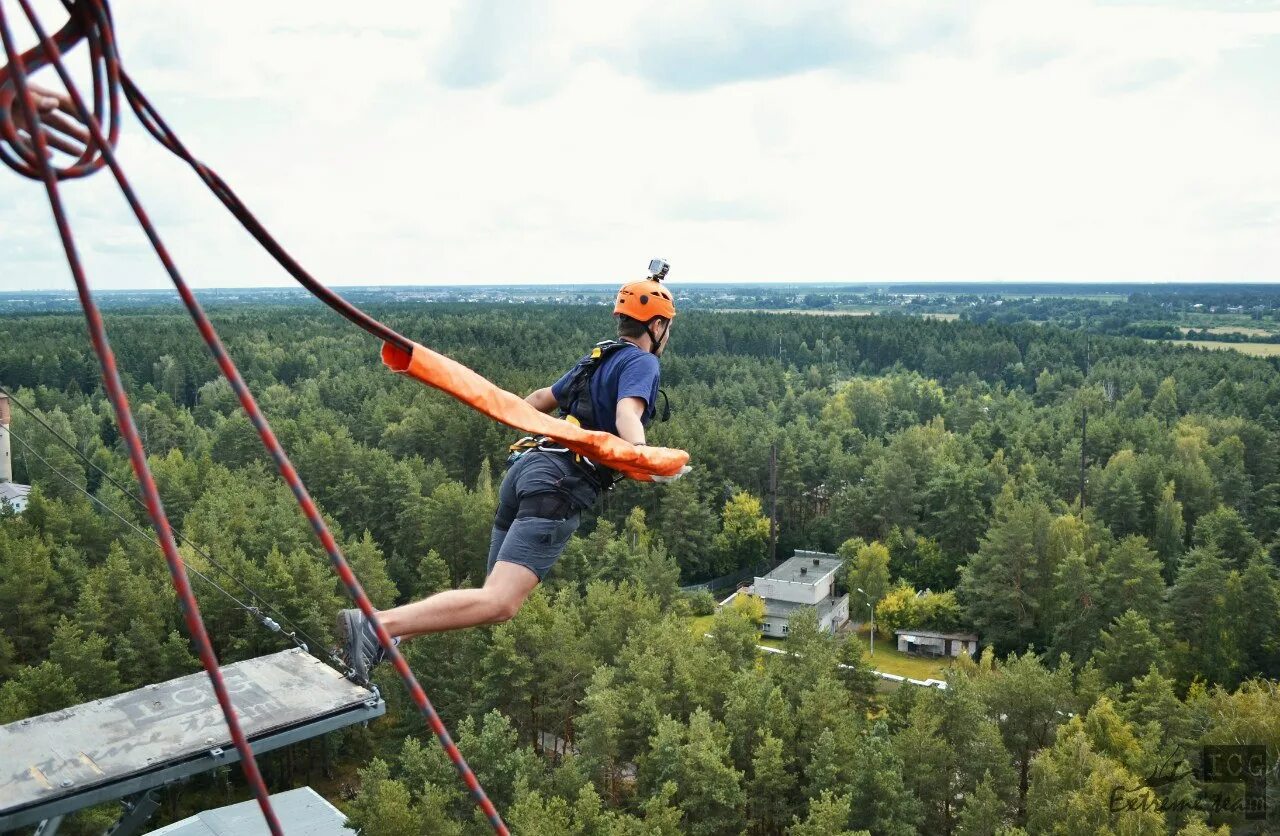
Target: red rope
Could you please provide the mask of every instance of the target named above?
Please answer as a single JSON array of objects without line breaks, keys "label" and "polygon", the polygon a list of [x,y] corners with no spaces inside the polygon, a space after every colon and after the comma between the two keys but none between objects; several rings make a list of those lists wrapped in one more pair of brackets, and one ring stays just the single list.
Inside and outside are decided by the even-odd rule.
[{"label": "red rope", "polygon": [[[509,831],[455,744],[405,660],[379,620],[375,611],[311,498],[235,366],[223,347],[215,330],[174,263],[128,181],[114,154],[114,137],[105,137],[96,113],[90,113],[61,61],[59,44],[44,33],[27,0],[18,0],[41,42],[43,50],[67,88],[79,117],[89,129],[91,136],[84,156],[100,155],[101,162],[95,164],[109,167],[220,368],[236,393],[238,398],[329,556],[331,563],[357,605],[374,626],[379,640],[406,685],[411,697],[422,713],[478,805],[496,832],[507,836]],[[169,149],[189,162],[251,233],[302,283],[345,316],[385,340],[412,345],[405,338],[358,310],[309,276],[271,237],[216,174],[188,154],[176,137],[120,68],[105,0],[82,0],[70,8],[73,13],[87,6],[94,15],[93,25],[86,27],[85,36],[94,44],[95,35],[101,40],[93,55],[103,55],[108,78],[121,78],[125,85],[126,95],[145,126]],[[15,75],[25,100],[25,72],[19,57],[10,52],[6,34],[6,50],[17,71]],[[50,195],[60,230],[67,229],[65,240],[69,241],[69,230],[54,189]],[[40,136],[38,116],[28,102],[28,111],[25,116],[35,135]],[[45,180],[53,188],[52,167],[45,162],[41,147],[37,165],[50,175]],[[269,823],[274,820],[264,789],[258,800]],[[92,300],[88,299],[85,315],[101,324],[95,307],[91,310]],[[154,486],[144,458],[139,461],[153,492]],[[80,285],[83,276],[76,258],[72,268]],[[202,635],[205,634],[196,612],[197,624]],[[244,763],[250,764],[253,756],[250,751]],[[168,523],[161,515],[164,529],[168,533]],[[71,261],[75,251],[68,249],[68,257]],[[257,774],[256,764],[252,764],[252,773]],[[87,286],[81,300],[87,299]],[[126,403],[124,417],[129,418]],[[95,351],[100,346],[95,337]],[[229,726],[234,717],[228,714]],[[0,8],[0,24],[4,13]],[[246,768],[246,776],[253,780]],[[105,348],[105,332],[102,337]]]},{"label": "red rope", "polygon": [[[184,619],[226,721],[234,745],[239,753],[243,772],[254,793],[273,836],[282,836],[283,831],[271,805],[268,792],[247,739],[240,726],[175,542],[174,537],[133,420],[100,313],[92,296],[59,195],[56,176],[47,158],[48,148],[37,110],[27,85],[24,61],[15,51],[4,10],[0,4],[0,32],[23,115],[29,128],[34,154],[34,169],[43,181],[87,322],[94,350],[99,359],[104,383],[110,399],[151,519],[166,559]],[[42,36],[47,49],[55,49],[53,43]],[[31,13],[24,0],[20,0],[29,17]]]}]

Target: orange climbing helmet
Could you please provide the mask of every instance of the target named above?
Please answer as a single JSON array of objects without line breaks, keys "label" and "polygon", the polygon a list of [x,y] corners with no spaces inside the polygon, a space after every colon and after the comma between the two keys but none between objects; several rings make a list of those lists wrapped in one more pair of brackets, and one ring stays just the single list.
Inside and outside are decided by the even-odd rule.
[{"label": "orange climbing helmet", "polygon": [[657,316],[671,321],[675,314],[674,298],[660,283],[669,270],[669,264],[663,259],[654,259],[649,264],[650,275],[648,279],[627,284],[620,288],[613,312],[625,315],[645,324]]}]

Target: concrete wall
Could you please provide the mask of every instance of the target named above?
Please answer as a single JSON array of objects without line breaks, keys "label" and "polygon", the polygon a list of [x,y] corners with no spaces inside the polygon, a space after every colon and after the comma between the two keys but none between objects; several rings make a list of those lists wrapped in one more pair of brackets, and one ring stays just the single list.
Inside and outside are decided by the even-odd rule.
[{"label": "concrete wall", "polygon": [[[967,641],[957,640],[950,640],[951,650],[950,655],[957,658],[962,652],[966,652],[972,657],[977,657],[977,641]],[[945,647],[948,640],[917,636],[916,646],[918,651],[921,645],[927,644],[936,648],[941,652]],[[908,643],[904,635],[897,635],[897,649],[904,653],[908,652]]]},{"label": "concrete wall", "polygon": [[12,469],[10,445],[10,440],[8,430],[10,423],[10,415],[7,395],[0,394],[0,481],[12,481]]},{"label": "concrete wall", "polygon": [[848,597],[846,594],[840,601],[822,621],[820,627],[824,630],[833,633],[848,620]]},{"label": "concrete wall", "polygon": [[766,617],[763,622],[762,627],[762,634],[774,638],[783,638],[786,634],[784,628],[788,622],[787,617]]},{"label": "concrete wall", "polygon": [[[819,629],[833,633],[848,620],[848,596],[843,596],[834,608],[822,618],[819,624]],[[761,631],[764,636],[775,638],[782,638],[788,636],[784,628],[788,626],[789,618],[784,616],[766,616],[762,622]]]}]

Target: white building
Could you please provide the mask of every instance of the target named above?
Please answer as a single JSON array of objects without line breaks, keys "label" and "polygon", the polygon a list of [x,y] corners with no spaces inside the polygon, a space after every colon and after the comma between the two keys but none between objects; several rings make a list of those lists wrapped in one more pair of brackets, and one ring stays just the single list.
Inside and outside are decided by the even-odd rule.
[{"label": "white building", "polygon": [[782,638],[787,635],[791,615],[801,607],[808,606],[817,609],[819,629],[833,633],[848,620],[848,595],[836,596],[835,578],[844,561],[836,555],[806,551],[796,551],[794,556],[763,577],[756,577],[749,593],[762,598],[765,605],[765,616],[762,628],[763,635]]},{"label": "white building", "polygon": [[31,489],[29,486],[11,482],[0,482],[0,506],[7,506],[17,513],[22,513],[27,508],[28,496]]},{"label": "white building", "polygon": [[27,508],[27,497],[30,491],[29,486],[12,482],[12,469],[9,428],[10,424],[10,414],[7,396],[0,392],[0,508],[7,506],[19,514]]}]

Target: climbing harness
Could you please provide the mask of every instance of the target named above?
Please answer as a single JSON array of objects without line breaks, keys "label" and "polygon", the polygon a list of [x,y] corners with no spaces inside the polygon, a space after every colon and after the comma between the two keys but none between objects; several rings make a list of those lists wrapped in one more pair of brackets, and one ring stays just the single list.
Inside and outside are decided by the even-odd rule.
[{"label": "climbing harness", "polygon": [[558,399],[558,404],[562,418],[578,425],[594,429],[599,428],[591,395],[591,384],[595,374],[608,358],[618,351],[630,347],[639,348],[632,343],[621,340],[612,339],[602,341],[596,344],[589,353],[578,362],[571,371]]},{"label": "climbing harness", "polygon": [[[610,356],[627,347],[641,349],[633,343],[618,339],[608,339],[600,342],[570,370],[557,400],[561,418],[576,426],[597,430],[599,426],[591,393],[591,384],[596,373]],[[624,475],[564,446],[556,445],[553,440],[545,436],[525,436],[510,446],[507,464],[511,465],[530,450],[572,455],[575,463],[588,479],[601,491],[611,490]],[[660,389],[659,393],[665,402],[660,421],[667,421],[670,417],[670,404],[665,392]]]}]

